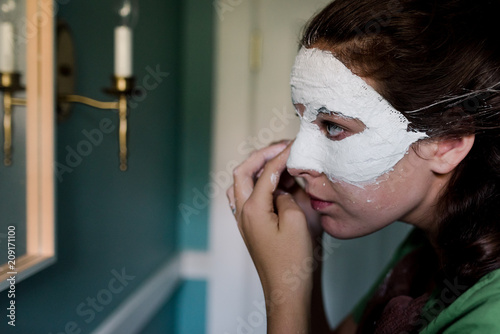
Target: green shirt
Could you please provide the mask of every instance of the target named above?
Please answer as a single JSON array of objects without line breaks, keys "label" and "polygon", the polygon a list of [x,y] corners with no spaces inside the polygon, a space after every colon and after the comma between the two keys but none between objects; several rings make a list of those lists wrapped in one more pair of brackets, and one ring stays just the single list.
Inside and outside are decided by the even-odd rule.
[{"label": "green shirt", "polygon": [[[417,325],[421,329],[420,334],[445,333],[443,334],[460,333],[475,334],[500,333],[500,268],[484,276],[473,286],[464,292],[465,288],[457,281],[445,283],[446,288],[431,297],[422,311],[422,317]],[[390,262],[370,290],[360,301],[353,310],[352,314],[356,323],[360,321],[364,310],[369,300],[390,270],[408,253],[427,242],[423,233],[414,229],[398,248]],[[450,298],[457,299],[445,308],[443,302]]]}]

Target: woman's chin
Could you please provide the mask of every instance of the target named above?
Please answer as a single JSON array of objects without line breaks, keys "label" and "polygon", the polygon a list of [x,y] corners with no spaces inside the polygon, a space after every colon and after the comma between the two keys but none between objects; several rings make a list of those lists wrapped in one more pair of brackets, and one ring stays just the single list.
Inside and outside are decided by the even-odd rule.
[{"label": "woman's chin", "polygon": [[356,222],[346,222],[339,219],[333,218],[327,215],[322,215],[321,220],[321,225],[326,233],[335,238],[340,240],[351,239],[361,237],[369,234],[375,231],[365,231],[356,224]]}]

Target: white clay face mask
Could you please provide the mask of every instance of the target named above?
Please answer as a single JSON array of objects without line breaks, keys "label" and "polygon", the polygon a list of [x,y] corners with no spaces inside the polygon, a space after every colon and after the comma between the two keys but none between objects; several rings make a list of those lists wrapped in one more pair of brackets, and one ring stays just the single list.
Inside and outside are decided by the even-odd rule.
[{"label": "white clay face mask", "polygon": [[[412,143],[427,137],[425,133],[408,131],[408,120],[362,79],[354,74],[340,61],[333,56],[331,52],[315,49],[302,48],[297,57],[291,75],[292,100],[294,104],[301,104],[306,108],[301,117],[300,130],[294,143],[287,164],[289,168],[315,171],[326,174],[331,181],[342,181],[361,187],[366,184],[374,183],[377,178],[390,171],[404,157]],[[328,138],[314,122],[319,113],[326,110],[342,117],[358,119],[366,126],[364,130],[337,141]]]}]

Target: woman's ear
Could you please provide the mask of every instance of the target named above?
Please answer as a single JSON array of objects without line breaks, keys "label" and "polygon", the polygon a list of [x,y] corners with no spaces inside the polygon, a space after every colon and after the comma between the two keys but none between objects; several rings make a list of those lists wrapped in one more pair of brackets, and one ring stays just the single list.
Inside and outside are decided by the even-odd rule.
[{"label": "woman's ear", "polygon": [[432,171],[439,174],[446,174],[452,171],[467,155],[470,151],[474,143],[475,137],[474,135],[470,135],[454,139],[442,139],[435,142],[433,155],[430,162]]}]

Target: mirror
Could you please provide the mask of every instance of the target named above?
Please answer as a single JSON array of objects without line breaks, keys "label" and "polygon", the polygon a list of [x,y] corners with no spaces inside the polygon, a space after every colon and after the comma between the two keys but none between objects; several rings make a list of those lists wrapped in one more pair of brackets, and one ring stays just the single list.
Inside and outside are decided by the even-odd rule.
[{"label": "mirror", "polygon": [[[15,71],[20,73],[22,86],[26,87],[25,91],[12,92],[13,98],[24,101],[27,106],[12,105],[12,162],[10,166],[0,166],[0,211],[2,215],[0,221],[0,290],[15,288],[15,283],[46,267],[55,261],[54,225],[55,221],[54,194],[54,96],[53,49],[54,9],[52,0],[5,0],[0,2],[2,6],[14,4],[21,12],[15,23]],[[0,96],[1,103],[0,116],[5,114],[5,90]],[[5,57],[6,43],[1,44],[0,57]],[[2,142],[4,142],[5,126],[2,126]],[[5,37],[5,33],[0,28],[0,38]],[[6,154],[2,144],[3,155]]]},{"label": "mirror", "polygon": [[[0,222],[0,262],[4,262],[8,257],[8,227],[14,225],[16,234],[16,256],[23,256],[26,252],[26,130],[26,106],[15,106],[11,112],[11,119],[8,121],[3,101],[3,96],[0,96],[1,106],[0,116],[4,124],[0,128],[0,136],[2,144],[2,150],[0,162],[0,211],[2,215]],[[26,45],[17,32],[23,31],[25,26],[24,21],[18,19],[26,10],[25,1],[10,2],[4,0],[0,2],[0,73],[12,68],[18,74],[21,81],[21,86],[25,88],[26,68]],[[25,91],[21,89],[12,93],[13,98],[26,98]],[[5,146],[10,136],[12,150],[8,158]],[[8,125],[12,129],[12,133],[8,133]],[[12,57],[14,53],[18,57]]]}]

